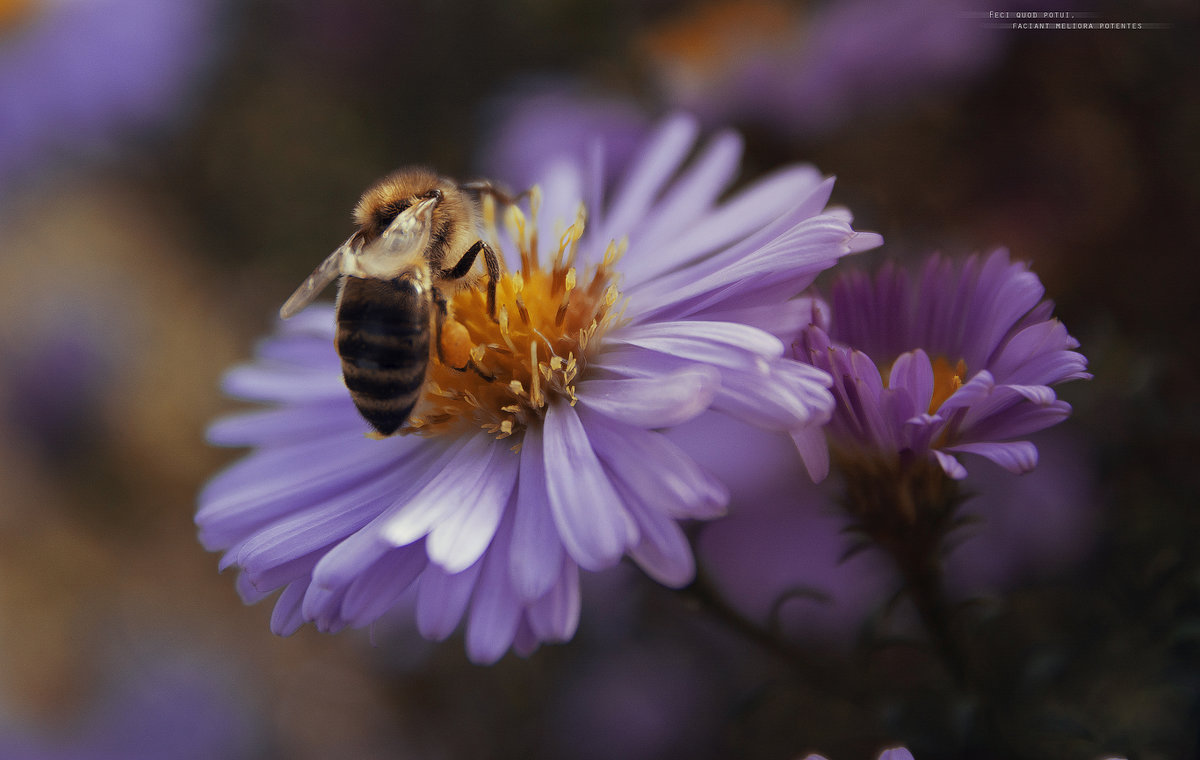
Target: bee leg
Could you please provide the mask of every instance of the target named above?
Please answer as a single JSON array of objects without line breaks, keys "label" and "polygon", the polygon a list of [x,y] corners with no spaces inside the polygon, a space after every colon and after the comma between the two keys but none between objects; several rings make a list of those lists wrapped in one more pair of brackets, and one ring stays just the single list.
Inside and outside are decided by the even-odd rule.
[{"label": "bee leg", "polygon": [[[432,298],[437,308],[434,318],[435,322],[435,343],[438,360],[444,365],[446,365],[442,344],[443,325],[448,314],[447,303],[444,297],[438,289],[434,288],[431,291]],[[461,371],[465,368],[453,368]]]},{"label": "bee leg", "polygon": [[467,364],[461,367],[455,367],[447,363],[444,356],[442,343],[443,325],[448,316],[448,308],[446,300],[439,290],[435,288],[431,292],[432,298],[437,308],[434,316],[435,324],[435,334],[436,350],[439,362],[458,372],[464,372],[468,369],[472,370],[484,380],[490,382],[496,380],[494,376],[485,372],[477,365],[473,359],[468,358]]},{"label": "bee leg", "polygon": [[496,322],[496,295],[497,285],[500,275],[499,261],[493,249],[483,240],[477,240],[453,267],[444,269],[437,273],[439,278],[450,280],[459,279],[467,275],[474,263],[478,255],[482,252],[486,266],[488,282],[487,289],[487,306],[489,317]]},{"label": "bee leg", "polygon": [[496,314],[496,293],[500,272],[499,262],[494,251],[484,241],[479,241],[483,246],[483,254],[488,275],[487,300],[488,315],[493,321],[497,321]]},{"label": "bee leg", "polygon": [[502,205],[509,206],[514,205],[522,198],[530,194],[528,189],[515,196],[485,180],[477,180],[463,183],[459,186],[460,190],[480,195],[489,195]]}]

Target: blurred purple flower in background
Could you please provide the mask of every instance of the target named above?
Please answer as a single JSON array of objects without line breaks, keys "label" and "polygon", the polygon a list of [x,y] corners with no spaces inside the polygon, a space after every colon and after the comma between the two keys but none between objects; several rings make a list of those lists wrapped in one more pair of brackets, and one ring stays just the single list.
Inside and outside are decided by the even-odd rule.
[{"label": "blurred purple flower in background", "polygon": [[602,136],[605,154],[606,182],[617,180],[616,170],[629,164],[652,125],[651,120],[630,102],[617,97],[585,92],[583,84],[567,80],[528,82],[493,100],[486,109],[485,119],[490,128],[477,162],[485,176],[500,178],[513,187],[526,188],[536,183],[550,166],[561,160],[585,155],[592,144]]},{"label": "blurred purple flower in background", "polygon": [[0,92],[5,93],[0,109],[0,191],[12,180],[14,174],[45,158],[59,156],[73,159],[109,152],[120,134],[164,126],[182,114],[195,90],[199,76],[212,56],[217,0],[179,0],[173,3],[156,0],[35,0],[9,20],[9,29],[0,25]]},{"label": "blurred purple flower in background", "polygon": [[259,362],[229,372],[225,389],[237,397],[277,404],[274,409],[223,419],[209,431],[214,444],[255,446],[257,450],[210,482],[201,495],[197,520],[204,545],[225,552],[221,567],[240,567],[239,590],[250,603],[282,587],[271,629],[285,635],[312,621],[324,632],[371,624],[416,583],[418,628],[427,638],[445,639],[466,615],[466,646],[472,661],[491,663],[513,646],[521,653],[573,636],[579,613],[579,568],[601,571],[628,555],[657,581],[679,587],[693,578],[693,556],[677,520],[715,517],[724,511],[727,491],[657,430],[687,421],[711,407],[762,427],[789,431],[825,421],[832,403],[824,373],[786,357],[779,335],[798,331],[810,312],[785,303],[845,254],[879,245],[878,235],[852,231],[848,213],[824,211],[833,184],[808,166],[788,167],[718,203],[738,171],[742,141],[730,132],[717,135],[685,166],[699,131],[693,119],[668,119],[649,139],[612,193],[606,192],[599,148],[584,162],[560,162],[547,171],[529,217],[510,209],[508,238],[490,229],[496,247],[523,266],[500,279],[498,324],[487,317],[481,291],[462,291],[452,301],[453,316],[471,331],[479,364],[495,375],[493,383],[431,362],[425,400],[409,423],[417,434],[370,440],[341,380],[330,308],[312,308],[261,346]]},{"label": "blurred purple flower in background", "polygon": [[947,591],[961,599],[1010,589],[1026,581],[1063,576],[1084,561],[1096,545],[1102,511],[1087,445],[1066,429],[1056,428],[1035,434],[1039,455],[1039,468],[1018,478],[988,461],[977,464],[963,482],[968,497],[961,507],[961,514],[978,521],[962,528],[954,549],[945,559]]},{"label": "blurred purple flower in background", "polygon": [[966,80],[990,66],[1000,51],[1002,37],[964,14],[974,6],[960,0],[854,0],[816,5],[807,15],[773,0],[732,0],[708,6],[677,21],[663,25],[646,37],[644,46],[667,102],[695,111],[706,120],[747,122],[766,125],[784,133],[824,131],[858,115],[879,111],[928,92]]},{"label": "blurred purple flower in background", "polygon": [[1056,397],[1051,386],[1071,380],[1090,378],[1084,357],[1073,350],[1079,344],[1052,315],[1053,302],[1042,299],[1044,288],[1026,264],[1010,262],[1007,250],[1000,249],[985,257],[973,256],[959,263],[934,254],[915,283],[906,272],[889,263],[873,279],[864,273],[845,273],[834,282],[829,316],[817,305],[812,324],[803,330],[795,346],[796,357],[832,374],[838,407],[826,430],[799,431],[794,436],[810,474],[819,481],[828,472],[830,451],[844,463],[875,459],[900,462],[933,459],[950,478],[961,479],[968,473],[955,455],[966,453],[983,456],[1014,473],[1026,472],[1037,466],[1037,448],[1028,441],[1012,440],[1059,423],[1070,414],[1070,406]]},{"label": "blurred purple flower in background", "polygon": [[0,435],[9,434],[22,441],[22,448],[45,456],[45,461],[61,473],[64,463],[79,464],[78,455],[91,444],[106,423],[105,402],[121,384],[121,370],[132,361],[137,343],[128,301],[103,288],[93,292],[72,287],[68,277],[57,277],[55,298],[40,297],[18,298],[15,293],[43,292],[33,278],[19,276],[20,269],[36,262],[51,268],[69,264],[49,253],[33,260],[11,240],[0,274],[21,283],[7,293],[2,307],[6,321],[0,332]]},{"label": "blurred purple flower in background", "polygon": [[88,706],[69,724],[42,728],[0,717],[0,757],[27,760],[159,760],[163,758],[201,760],[261,757],[262,741],[253,725],[254,712],[218,664],[201,662],[191,654],[144,663],[121,661],[122,669],[104,681]]}]

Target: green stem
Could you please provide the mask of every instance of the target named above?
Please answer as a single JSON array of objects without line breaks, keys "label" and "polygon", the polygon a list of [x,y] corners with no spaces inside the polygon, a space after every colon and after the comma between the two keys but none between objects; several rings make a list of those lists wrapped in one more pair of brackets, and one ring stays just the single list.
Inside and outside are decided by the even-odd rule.
[{"label": "green stem", "polygon": [[956,483],[931,461],[889,461],[865,458],[856,460],[841,458],[838,463],[845,479],[845,508],[855,518],[860,529],[892,558],[933,646],[958,687],[966,690],[970,679],[966,652],[952,625],[951,607],[946,598],[941,562],[945,539],[954,526],[954,519],[963,498]]},{"label": "green stem", "polygon": [[951,622],[950,608],[944,591],[943,576],[937,553],[939,547],[933,546],[922,552],[892,554],[905,584],[906,590],[937,653],[959,689],[966,690],[969,682],[967,659],[961,641],[954,631]]}]

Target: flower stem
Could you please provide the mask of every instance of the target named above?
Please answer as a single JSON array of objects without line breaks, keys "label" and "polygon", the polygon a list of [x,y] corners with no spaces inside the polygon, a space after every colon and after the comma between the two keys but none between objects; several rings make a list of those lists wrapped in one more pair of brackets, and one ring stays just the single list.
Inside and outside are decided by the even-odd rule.
[{"label": "flower stem", "polygon": [[966,690],[968,686],[968,674],[967,661],[963,647],[951,624],[950,608],[944,591],[943,576],[937,545],[914,551],[896,551],[897,546],[892,546],[890,552],[904,581],[905,588],[936,651],[960,690]]},{"label": "flower stem", "polygon": [[703,569],[698,568],[695,579],[687,586],[680,589],[681,594],[727,628],[754,643],[772,655],[789,662],[799,661],[803,656],[803,652],[799,649],[743,614],[732,605],[719,593],[711,579]]},{"label": "flower stem", "polygon": [[725,598],[707,573],[698,566],[695,579],[688,585],[679,589],[679,593],[711,618],[742,638],[751,642],[787,666],[799,681],[820,692],[827,698],[838,699],[851,706],[863,704],[863,697],[855,682],[814,660],[810,653],[781,636],[771,627],[763,625],[742,613]]},{"label": "flower stem", "polygon": [[838,464],[845,477],[844,506],[856,521],[856,528],[891,557],[934,648],[959,689],[967,690],[970,678],[965,649],[953,630],[950,605],[947,601],[943,582],[942,559],[946,537],[955,526],[955,515],[964,498],[957,484],[934,463],[909,461],[889,462],[842,459]]}]

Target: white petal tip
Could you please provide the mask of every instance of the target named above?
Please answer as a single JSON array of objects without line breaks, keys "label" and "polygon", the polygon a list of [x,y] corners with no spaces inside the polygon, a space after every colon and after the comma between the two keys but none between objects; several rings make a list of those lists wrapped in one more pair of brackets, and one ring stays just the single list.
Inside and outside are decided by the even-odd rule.
[{"label": "white petal tip", "polygon": [[848,252],[856,253],[876,248],[882,246],[884,241],[880,234],[871,232],[855,232],[851,237],[847,243]]}]

